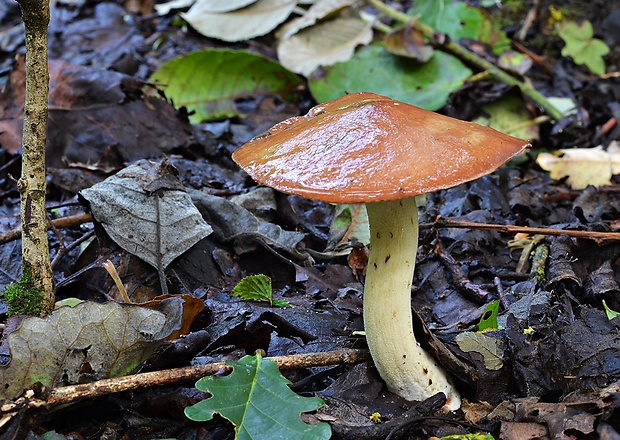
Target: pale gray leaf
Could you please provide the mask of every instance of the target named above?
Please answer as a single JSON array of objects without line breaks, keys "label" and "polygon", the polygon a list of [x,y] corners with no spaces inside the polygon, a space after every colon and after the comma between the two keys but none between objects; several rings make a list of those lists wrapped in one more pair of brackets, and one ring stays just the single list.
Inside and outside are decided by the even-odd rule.
[{"label": "pale gray leaf", "polygon": [[[149,161],[143,160],[120,171],[115,175],[80,193],[90,204],[93,215],[102,225],[111,238],[125,250],[139,257],[156,268],[164,269],[175,259],[212,232],[212,228],[206,223],[192,202],[191,197],[184,191],[170,189],[150,194],[144,190],[144,179],[150,169],[159,164]],[[158,234],[160,239],[158,250]]]}]

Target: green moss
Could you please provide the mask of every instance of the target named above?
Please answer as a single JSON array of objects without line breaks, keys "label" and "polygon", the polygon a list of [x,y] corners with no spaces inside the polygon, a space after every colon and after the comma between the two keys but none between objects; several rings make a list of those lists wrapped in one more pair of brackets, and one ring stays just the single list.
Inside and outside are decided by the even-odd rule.
[{"label": "green moss", "polygon": [[32,271],[24,268],[24,272],[21,278],[15,282],[7,286],[4,291],[0,293],[0,295],[7,304],[9,308],[7,316],[26,315],[38,316],[42,311],[43,299],[43,289],[35,285]]}]

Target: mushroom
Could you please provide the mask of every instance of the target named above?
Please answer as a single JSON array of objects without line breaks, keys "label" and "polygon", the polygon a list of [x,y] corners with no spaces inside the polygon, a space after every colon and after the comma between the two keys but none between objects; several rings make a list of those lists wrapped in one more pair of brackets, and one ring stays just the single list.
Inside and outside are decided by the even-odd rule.
[{"label": "mushroom", "polygon": [[439,392],[447,396],[446,408],[452,410],[460,408],[460,397],[445,371],[417,342],[412,330],[411,287],[417,250],[418,220],[415,196],[455,186],[490,173],[526,148],[529,143],[486,127],[448,117],[372,93],[354,93],[314,107],[304,116],[289,118],[254,138],[233,153],[233,160],[257,182],[283,192],[331,203],[366,203],[370,227],[370,251],[364,291],[363,310],[366,339],[375,365],[390,391],[408,400],[423,400]]}]

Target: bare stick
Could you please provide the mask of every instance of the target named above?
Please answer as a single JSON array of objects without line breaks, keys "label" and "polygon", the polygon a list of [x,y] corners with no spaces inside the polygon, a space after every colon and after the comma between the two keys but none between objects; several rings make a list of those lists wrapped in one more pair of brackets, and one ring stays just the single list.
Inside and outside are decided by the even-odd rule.
[{"label": "bare stick", "polygon": [[564,234],[571,237],[596,240],[599,241],[620,241],[620,232],[610,232],[586,231],[559,229],[540,227],[532,227],[511,225],[491,224],[479,223],[452,219],[440,216],[438,216],[434,223],[419,225],[422,227],[462,228],[470,229],[487,230],[510,234],[522,233],[531,234],[538,234],[556,236]]},{"label": "bare stick", "polygon": [[[80,225],[84,223],[92,222],[93,218],[91,214],[87,213],[83,213],[75,215],[56,219],[50,221],[52,225],[50,225],[48,222],[48,230],[53,226],[59,228],[72,227]],[[13,230],[0,234],[0,244],[4,244],[20,238],[22,233],[22,228],[15,228]]]},{"label": "bare stick", "polygon": [[[99,397],[125,391],[141,389],[149,387],[175,384],[187,382],[193,382],[205,376],[232,371],[232,367],[224,363],[215,363],[204,365],[173,369],[144,373],[109,379],[100,380],[92,383],[75,385],[52,389],[42,398],[23,397],[14,402],[6,403],[0,407],[0,414],[12,413],[25,408],[43,407],[47,408],[90,398]],[[354,364],[370,360],[370,355],[367,350],[345,349],[335,351],[301,354],[264,358],[274,361],[280,369],[306,368],[311,367],[344,364]],[[25,394],[33,395],[32,390]]]}]

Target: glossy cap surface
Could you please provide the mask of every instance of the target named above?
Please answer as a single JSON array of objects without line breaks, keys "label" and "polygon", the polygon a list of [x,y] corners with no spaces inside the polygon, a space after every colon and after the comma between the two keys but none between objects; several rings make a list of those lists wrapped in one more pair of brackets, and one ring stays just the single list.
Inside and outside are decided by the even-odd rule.
[{"label": "glossy cap surface", "polygon": [[248,142],[233,154],[233,158],[255,181],[283,192],[332,203],[358,203],[399,199],[455,186],[490,173],[529,146],[527,142],[504,134],[490,128],[448,117],[371,93],[354,93],[312,108],[307,115],[288,119]]}]

